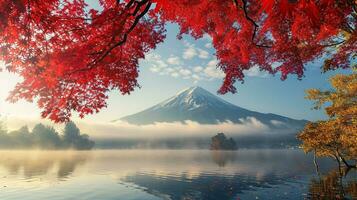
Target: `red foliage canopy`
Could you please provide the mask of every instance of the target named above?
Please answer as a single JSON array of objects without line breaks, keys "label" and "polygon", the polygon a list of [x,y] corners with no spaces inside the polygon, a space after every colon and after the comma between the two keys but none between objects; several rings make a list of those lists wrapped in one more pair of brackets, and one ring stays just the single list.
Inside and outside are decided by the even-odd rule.
[{"label": "red foliage canopy", "polygon": [[207,33],[212,39],[219,62],[218,66],[226,75],[219,93],[236,92],[235,81],[244,81],[244,71],[254,66],[274,74],[280,72],[282,79],[286,79],[288,74],[296,74],[300,79],[304,72],[304,64],[319,58],[325,59],[324,70],[349,67],[356,56],[357,23],[356,2],[352,0],[195,0],[128,0],[124,1],[114,0],[99,0],[102,10],[91,9],[84,0],[0,0],[0,60],[4,61],[7,69],[20,75],[24,79],[16,87],[9,98],[12,102],[23,98],[29,101],[36,100],[43,110],[42,116],[58,122],[68,121],[73,111],[78,112],[81,117],[98,111],[106,105],[107,94],[109,90],[118,89],[125,95],[138,86],[138,60],[145,57],[145,53],[152,49],[165,38],[164,23],[169,22],[177,23],[181,29],[179,37],[183,34],[189,34],[198,39]]}]

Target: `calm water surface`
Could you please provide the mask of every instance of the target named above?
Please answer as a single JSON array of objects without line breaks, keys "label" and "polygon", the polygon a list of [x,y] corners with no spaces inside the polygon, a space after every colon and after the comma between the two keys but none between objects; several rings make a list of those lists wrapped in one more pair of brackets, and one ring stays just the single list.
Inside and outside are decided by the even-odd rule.
[{"label": "calm water surface", "polygon": [[240,150],[236,152],[215,152],[199,150],[107,150],[103,151],[80,152],[62,151],[45,152],[41,151],[0,151],[0,200],[7,200],[130,200],[135,199],[142,200],[169,199],[178,200],[201,199],[205,200],[248,199],[357,199],[357,171],[350,171],[343,179],[335,169],[335,163],[325,160],[320,160],[321,174],[317,176],[311,157],[298,150]]}]

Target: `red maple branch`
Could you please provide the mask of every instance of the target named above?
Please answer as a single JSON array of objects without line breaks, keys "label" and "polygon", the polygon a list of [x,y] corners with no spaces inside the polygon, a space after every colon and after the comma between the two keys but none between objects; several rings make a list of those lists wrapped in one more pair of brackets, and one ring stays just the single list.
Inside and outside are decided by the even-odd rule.
[{"label": "red maple branch", "polygon": [[[271,46],[260,44],[256,43],[255,40],[255,39],[259,26],[248,14],[247,1],[245,0],[241,0],[243,4],[243,5],[242,9],[243,7],[244,14],[246,19],[251,22],[251,23],[254,27],[254,29],[251,40],[252,40],[252,42],[255,46],[263,48],[271,48]],[[237,8],[239,8],[238,3],[238,1],[236,0],[234,0],[234,2]]]},{"label": "red maple branch", "polygon": [[[101,55],[88,64],[88,67],[75,70],[68,73],[65,75],[69,75],[71,74],[85,71],[90,70],[96,67],[98,63],[100,63],[105,57],[109,55],[111,51],[118,47],[122,45],[126,42],[129,35],[134,29],[139,22],[142,17],[148,12],[150,8],[152,3],[148,0],[136,1],[132,0],[126,5],[125,9],[127,10],[131,8],[133,4],[136,4],[135,8],[133,13],[131,13],[132,16],[136,16],[133,23],[129,28],[128,30],[124,32],[122,39],[113,44],[107,49],[103,51],[102,51],[90,54],[93,55]],[[147,4],[146,5],[143,11],[138,15],[137,15],[139,11],[145,4]]]}]

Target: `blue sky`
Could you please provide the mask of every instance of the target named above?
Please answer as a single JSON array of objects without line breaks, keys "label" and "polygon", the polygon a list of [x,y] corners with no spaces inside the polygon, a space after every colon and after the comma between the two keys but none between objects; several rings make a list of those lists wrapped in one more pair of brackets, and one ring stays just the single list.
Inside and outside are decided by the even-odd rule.
[{"label": "blue sky", "polygon": [[[187,35],[181,40],[177,40],[178,27],[172,24],[167,27],[168,31],[166,41],[158,46],[158,48],[148,54],[146,59],[140,62],[140,70],[139,83],[142,87],[137,89],[130,95],[123,96],[117,91],[111,91],[108,103],[108,107],[97,114],[86,117],[87,120],[94,121],[108,122],[145,109],[168,98],[183,89],[195,85],[200,86],[215,94],[222,82],[223,74],[214,66],[217,62],[214,54],[215,52],[211,45],[210,38],[206,37],[196,40]],[[330,72],[326,74],[321,74],[320,68],[321,62],[307,64],[305,76],[302,80],[297,80],[296,76],[291,76],[285,81],[281,81],[279,76],[272,76],[261,72],[255,69],[247,72],[247,76],[244,84],[236,83],[238,90],[238,94],[232,94],[220,95],[220,97],[236,105],[252,110],[267,113],[274,113],[298,119],[316,120],[326,118],[323,111],[311,110],[312,103],[304,99],[306,89],[311,88],[328,89],[329,86],[327,81],[329,77],[338,72]],[[29,103],[21,101],[15,104],[10,104],[5,101],[8,92],[20,78],[13,75],[2,72],[0,75],[0,83],[2,87],[0,94],[0,113],[5,116],[40,117],[40,112],[35,103]],[[74,119],[79,120],[76,116]]]},{"label": "blue sky", "polygon": [[[89,117],[94,119],[100,116],[104,119],[109,120],[117,118],[143,110],[173,95],[183,89],[195,85],[200,86],[215,94],[222,82],[223,74],[215,68],[216,60],[210,39],[206,37],[195,41],[191,36],[186,36],[181,40],[177,40],[178,27],[172,24],[168,26],[167,38],[164,43],[159,45],[158,48],[148,54],[146,59],[140,63],[140,73],[139,82],[142,88],[135,90],[130,96],[122,96],[115,91],[111,93],[108,108],[95,116]],[[330,72],[322,75],[320,68],[321,62],[307,64],[305,76],[302,80],[297,80],[296,76],[291,76],[285,81],[281,81],[279,76],[273,76],[255,69],[248,72],[244,84],[236,83],[238,90],[237,94],[218,95],[222,98],[232,103],[245,108],[266,113],[274,113],[298,119],[316,120],[326,118],[323,111],[311,110],[312,103],[304,98],[306,89],[312,88],[329,89],[328,78],[337,72]]]}]

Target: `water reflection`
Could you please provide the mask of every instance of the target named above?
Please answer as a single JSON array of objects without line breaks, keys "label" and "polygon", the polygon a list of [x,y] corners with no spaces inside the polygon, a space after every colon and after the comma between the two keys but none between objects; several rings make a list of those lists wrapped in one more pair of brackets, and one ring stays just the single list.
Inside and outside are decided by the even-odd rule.
[{"label": "water reflection", "polygon": [[[198,199],[213,200],[218,199],[222,200],[235,199],[251,199],[259,197],[263,199],[279,199],[283,197],[285,199],[301,199],[306,198],[305,193],[307,182],[310,178],[315,175],[311,157],[302,154],[298,151],[266,150],[268,151],[247,151],[243,153],[237,152],[214,151],[210,152],[211,159],[218,168],[203,169],[194,176],[190,176],[189,171],[181,171],[181,173],[173,175],[170,173],[141,172],[126,176],[121,180],[125,183],[132,183],[148,193],[166,199],[178,200],[183,199]],[[323,173],[333,169],[332,163],[327,160],[321,160]],[[279,191],[274,190],[282,185],[290,185],[290,187],[285,187]],[[309,199],[315,199],[315,197],[310,196]]]},{"label": "water reflection", "polygon": [[83,152],[79,153],[68,151],[32,151],[31,153],[22,151],[2,151],[0,158],[0,167],[1,167],[8,171],[10,175],[18,175],[23,176],[24,179],[32,179],[35,177],[39,177],[48,175],[50,173],[54,172],[58,179],[64,179],[69,177],[75,170],[78,165],[82,165],[88,160],[90,156],[90,152]]},{"label": "water reflection", "polygon": [[333,199],[357,199],[357,180],[351,177],[357,177],[356,170],[350,171],[346,174],[341,174],[339,170],[333,170],[321,177],[312,179],[309,185],[309,194],[308,199],[318,200]]},{"label": "water reflection", "polygon": [[125,182],[130,182],[143,188],[143,190],[151,194],[160,196],[158,197],[166,196],[173,200],[184,199],[199,199],[214,200],[219,199],[223,200],[227,199],[231,199],[245,191],[251,190],[255,190],[258,188],[269,188],[275,185],[282,184],[285,182],[281,178],[267,177],[257,181],[255,177],[240,175],[235,175],[227,176],[203,174],[192,179],[188,179],[184,176],[179,178],[163,177],[147,174],[137,174],[134,176],[129,176],[124,179]]},{"label": "water reflection", "polygon": [[225,165],[229,162],[234,162],[236,158],[236,153],[233,151],[212,151],[211,153],[213,161],[219,166],[222,167],[227,166]]},{"label": "water reflection", "polygon": [[84,200],[104,199],[108,200],[121,199],[170,199],[174,200],[191,199],[219,200],[238,199],[308,199],[351,199],[356,198],[357,175],[355,171],[351,171],[342,179],[333,171],[336,165],[328,160],[319,160],[322,177],[316,176],[312,158],[299,150],[241,150],[234,152],[211,151],[173,150],[114,150],[108,151],[74,152],[69,151],[57,152],[48,152],[36,151],[30,152],[0,151],[0,199],[22,199],[39,200],[43,199],[60,200],[75,199],[79,195]]}]

